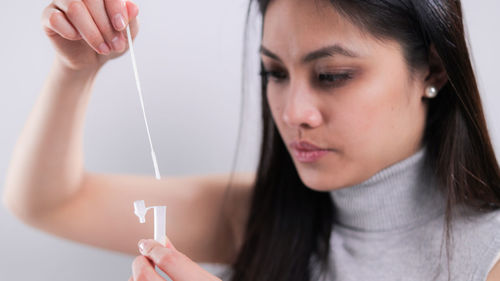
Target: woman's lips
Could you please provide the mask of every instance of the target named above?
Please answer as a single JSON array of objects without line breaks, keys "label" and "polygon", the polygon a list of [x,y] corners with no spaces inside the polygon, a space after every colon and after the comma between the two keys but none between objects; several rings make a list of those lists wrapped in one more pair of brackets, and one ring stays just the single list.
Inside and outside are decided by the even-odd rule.
[{"label": "woman's lips", "polygon": [[292,142],[290,145],[293,151],[294,156],[298,161],[306,163],[311,163],[316,161],[326,154],[332,150],[321,148],[311,143],[304,141],[300,142]]},{"label": "woman's lips", "polygon": [[297,160],[301,162],[307,163],[311,163],[316,161],[329,152],[330,151],[324,150],[320,150],[308,151],[293,149],[293,152]]}]

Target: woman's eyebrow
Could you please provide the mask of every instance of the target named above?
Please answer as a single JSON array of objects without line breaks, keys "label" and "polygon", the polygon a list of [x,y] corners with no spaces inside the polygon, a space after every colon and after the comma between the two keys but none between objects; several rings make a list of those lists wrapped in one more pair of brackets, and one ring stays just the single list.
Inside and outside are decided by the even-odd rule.
[{"label": "woman's eyebrow", "polygon": [[[314,51],[307,54],[302,58],[302,63],[305,64],[318,59],[325,57],[329,57],[337,55],[340,55],[354,58],[360,56],[354,52],[343,47],[337,44],[327,46]],[[283,61],[274,53],[262,45],[260,47],[260,53],[278,61],[281,62]]]}]

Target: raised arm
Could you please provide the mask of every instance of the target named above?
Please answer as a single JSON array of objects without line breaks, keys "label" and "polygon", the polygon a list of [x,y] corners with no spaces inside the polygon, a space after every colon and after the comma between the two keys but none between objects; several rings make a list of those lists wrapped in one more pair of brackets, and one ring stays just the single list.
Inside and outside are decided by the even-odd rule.
[{"label": "raised arm", "polygon": [[[106,61],[124,53],[126,47],[123,26],[113,25],[120,13],[126,24],[130,21],[133,36],[138,32],[135,18],[138,12],[137,6],[129,2],[125,5],[118,0],[94,1],[56,0],[44,11],[43,26],[58,53],[51,71],[20,136],[13,152],[5,183],[3,200],[10,211],[25,222],[44,231],[79,242],[126,253],[137,254],[137,240],[152,236],[152,219],[148,218],[146,225],[140,224],[133,213],[132,201],[142,199],[149,205],[167,205],[167,234],[177,248],[195,261],[204,262],[232,262],[245,221],[250,191],[253,181],[253,173],[241,173],[236,175],[233,188],[223,215],[219,212],[229,175],[217,175],[170,177],[159,181],[151,177],[128,175],[113,175],[87,172],[83,165],[83,126],[88,103],[96,75]],[[84,3],[95,3],[91,7]]]}]

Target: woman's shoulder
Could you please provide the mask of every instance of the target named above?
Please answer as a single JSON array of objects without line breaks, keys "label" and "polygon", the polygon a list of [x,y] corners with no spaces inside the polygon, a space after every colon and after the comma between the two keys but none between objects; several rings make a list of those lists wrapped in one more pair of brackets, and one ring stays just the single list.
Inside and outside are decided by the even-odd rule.
[{"label": "woman's shoulder", "polygon": [[452,231],[456,232],[462,239],[466,239],[470,241],[477,241],[479,242],[489,238],[493,239],[499,237],[500,231],[500,209],[484,211],[478,211],[468,207],[457,207],[452,217]]},{"label": "woman's shoulder", "polygon": [[454,214],[451,226],[451,244],[453,245],[452,258],[452,263],[455,268],[470,268],[472,275],[471,280],[486,280],[488,273],[496,262],[500,251],[500,210],[487,211],[481,212],[473,210],[469,208],[459,207]]}]

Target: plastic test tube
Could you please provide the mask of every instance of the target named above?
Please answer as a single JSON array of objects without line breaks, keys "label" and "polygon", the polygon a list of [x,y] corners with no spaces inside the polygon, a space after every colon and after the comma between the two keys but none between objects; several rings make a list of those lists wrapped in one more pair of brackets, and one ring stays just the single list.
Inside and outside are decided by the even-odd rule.
[{"label": "plastic test tube", "polygon": [[164,246],[166,246],[166,206],[158,206],[146,207],[144,200],[138,200],[134,202],[134,213],[139,217],[140,223],[146,223],[146,217],[145,219],[146,214],[149,209],[154,209],[154,240],[155,240]]}]

